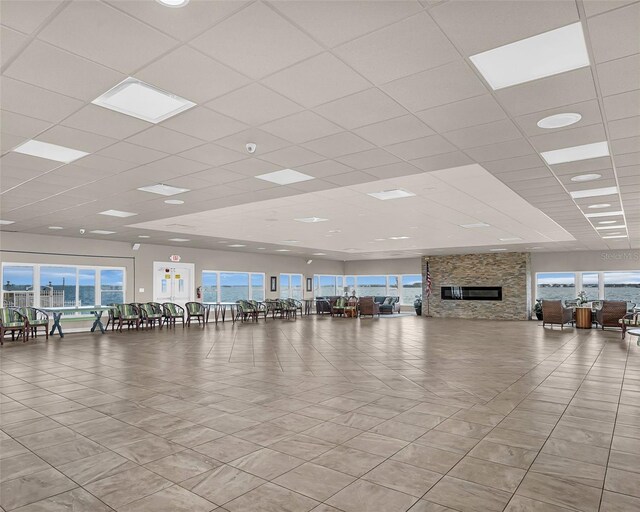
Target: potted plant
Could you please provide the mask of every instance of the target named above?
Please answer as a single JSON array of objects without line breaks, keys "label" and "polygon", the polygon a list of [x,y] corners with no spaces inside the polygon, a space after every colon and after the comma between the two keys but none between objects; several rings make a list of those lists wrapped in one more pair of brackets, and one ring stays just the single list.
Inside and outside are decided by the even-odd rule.
[{"label": "potted plant", "polygon": [[536,299],[536,302],[534,306],[534,311],[537,319],[539,320],[543,320],[542,304],[542,300],[540,299]]},{"label": "potted plant", "polygon": [[583,291],[579,293],[577,298],[576,301],[577,306],[579,307],[583,304],[587,303],[588,301],[587,297],[586,292]]},{"label": "potted plant", "polygon": [[420,295],[416,295],[415,298],[414,303],[414,307],[417,315],[420,316],[422,315],[422,296]]}]

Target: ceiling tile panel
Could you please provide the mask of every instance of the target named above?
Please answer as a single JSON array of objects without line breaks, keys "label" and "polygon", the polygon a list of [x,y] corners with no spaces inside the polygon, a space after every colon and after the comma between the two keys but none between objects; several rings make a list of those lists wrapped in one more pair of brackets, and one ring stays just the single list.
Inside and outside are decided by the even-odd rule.
[{"label": "ceiling tile panel", "polygon": [[308,142],[303,146],[328,158],[334,158],[348,154],[363,151],[374,148],[372,144],[350,132],[343,132]]},{"label": "ceiling tile panel", "polygon": [[457,61],[435,69],[429,70],[385,84],[381,88],[409,110],[415,112],[480,95],[486,93],[486,88],[471,70],[465,62]]},{"label": "ceiling tile panel", "polygon": [[607,119],[610,121],[621,119],[634,116],[640,116],[640,90],[627,92],[604,98],[604,106]]},{"label": "ceiling tile panel", "polygon": [[434,136],[425,137],[388,146],[385,149],[391,153],[405,160],[410,160],[439,154],[453,152],[457,148],[439,135],[432,135]]},{"label": "ceiling tile panel", "polygon": [[204,140],[199,139],[159,126],[154,126],[146,130],[128,138],[128,142],[149,148],[170,153],[185,151],[196,146],[204,144]]},{"label": "ceiling tile panel", "polygon": [[45,20],[51,16],[58,7],[62,4],[62,0],[3,0],[0,4],[0,19],[2,24],[27,34],[34,32]]},{"label": "ceiling tile panel", "polygon": [[534,148],[540,152],[576,146],[605,141],[606,137],[603,124],[595,124],[576,128],[569,128],[551,133],[535,136],[530,138]]},{"label": "ceiling tile panel", "polygon": [[337,159],[340,162],[355,169],[361,170],[373,167],[400,162],[400,159],[384,150],[379,148],[369,150],[350,154],[341,157]]},{"label": "ceiling tile panel", "polygon": [[[331,160],[323,160],[323,161],[299,167],[298,171],[316,178],[322,178],[329,176],[340,174],[344,174],[351,171],[353,167],[346,165],[343,163]],[[341,159],[348,158],[349,157],[344,157]]]},{"label": "ceiling tile panel", "polygon": [[640,147],[640,137],[629,137],[631,138],[626,138],[614,140],[610,142],[610,150],[613,155],[622,155],[628,153],[632,153],[637,152]]},{"label": "ceiling tile panel", "polygon": [[297,146],[291,146],[277,150],[273,152],[262,155],[261,158],[269,162],[279,165],[281,169],[284,168],[296,168],[299,166],[323,160],[325,158],[317,153],[305,148]]},{"label": "ceiling tile panel", "polygon": [[92,153],[100,150],[118,141],[104,136],[59,125],[57,125],[39,135],[36,139],[41,141],[83,151],[88,153]]},{"label": "ceiling tile panel", "polygon": [[27,138],[32,138],[44,131],[51,126],[51,123],[30,117],[3,110],[0,113],[0,126],[4,134],[10,134]]},{"label": "ceiling tile panel", "polygon": [[385,179],[406,176],[423,172],[422,170],[406,162],[395,163],[373,167],[365,170],[367,173],[380,179]]},{"label": "ceiling tile panel", "polygon": [[459,151],[454,151],[456,152],[447,153],[416,159],[409,161],[412,165],[426,172],[430,172],[472,164],[474,162],[466,155]]},{"label": "ceiling tile panel", "polygon": [[183,97],[196,103],[203,103],[237,88],[246,85],[249,81],[245,76],[214,60],[194,49],[187,46],[182,46],[157,60],[136,73],[137,78],[169,92]]},{"label": "ceiling tile panel", "polygon": [[162,126],[203,140],[210,141],[234,134],[248,128],[245,124],[215,112],[203,107],[194,107],[162,123]]},{"label": "ceiling tile panel", "polygon": [[638,19],[640,19],[640,3],[635,3],[628,6],[608,12],[604,14],[590,18],[587,22],[596,64],[623,57],[640,53],[640,39],[638,35]]},{"label": "ceiling tile panel", "polygon": [[516,171],[535,168],[545,165],[540,156],[536,154],[530,154],[523,156],[503,159],[484,163],[483,166],[486,170],[495,174],[505,172]]},{"label": "ceiling tile panel", "polygon": [[319,1],[315,2],[288,0],[270,2],[273,6],[285,16],[293,21],[318,40],[327,46],[332,47],[395,22],[420,11],[421,7],[417,1],[389,1],[385,0],[373,2],[368,1],[330,2]]},{"label": "ceiling tile panel", "polygon": [[639,136],[640,134],[640,115],[614,121],[608,122],[610,138],[613,140]]},{"label": "ceiling tile panel", "polygon": [[186,41],[245,6],[248,2],[237,0],[226,1],[218,0],[214,2],[200,1],[195,1],[190,4],[188,9],[168,9],[158,2],[134,0],[110,0],[107,2],[114,7],[127,13],[171,36],[181,40]]},{"label": "ceiling tile panel", "polygon": [[256,2],[221,22],[192,41],[192,45],[209,55],[252,78],[258,79],[275,72],[320,52],[322,48],[309,37],[263,3]]},{"label": "ceiling tile panel", "polygon": [[178,41],[136,20],[104,3],[93,0],[86,0],[71,3],[50,23],[38,34],[38,38],[56,46],[124,73],[129,74],[177,45]]},{"label": "ceiling tile panel", "polygon": [[428,127],[413,115],[404,116],[373,124],[355,130],[356,133],[365,139],[379,146],[383,146],[414,139],[434,134],[433,130]]},{"label": "ceiling tile panel", "polygon": [[52,122],[58,122],[73,112],[79,109],[83,105],[81,101],[12,79],[3,76],[1,80],[0,93],[2,108],[9,111]]},{"label": "ceiling tile panel", "polygon": [[487,145],[521,138],[521,134],[514,124],[508,119],[448,132],[444,135],[447,139],[461,149]]},{"label": "ceiling tile panel", "polygon": [[257,83],[253,83],[207,103],[207,107],[250,125],[255,126],[299,112],[303,108],[281,95]]},{"label": "ceiling tile panel", "polygon": [[537,126],[537,122],[546,117],[562,113],[577,113],[581,115],[582,119],[570,127],[573,129],[603,122],[598,101],[596,99],[588,101],[564,106],[520,116],[515,118],[515,122],[522,128],[526,135],[533,136],[546,134],[559,133],[569,128],[565,127],[556,129],[544,129]]},{"label": "ceiling tile panel", "polygon": [[250,142],[257,144],[256,157],[269,152],[291,145],[289,141],[257,128],[252,128],[217,140],[216,144],[226,147],[235,151],[242,152],[246,151],[246,144]]},{"label": "ceiling tile panel", "polygon": [[167,153],[155,150],[126,142],[123,141],[115,144],[99,152],[100,155],[138,164],[144,164],[167,156]]},{"label": "ceiling tile panel", "polygon": [[[5,72],[7,76],[56,92],[87,101],[92,100],[124,79],[124,75],[83,58],[71,54],[35,39],[9,66]],[[85,78],[91,76],[91,81]]]},{"label": "ceiling tile panel", "polygon": [[460,59],[460,55],[432,19],[425,11],[407,19],[346,44],[335,49],[335,53],[375,84],[381,84],[445,64]]},{"label": "ceiling tile panel", "polygon": [[430,14],[445,32],[452,39],[469,55],[475,54],[579,21],[575,0],[536,1],[532,2],[513,0],[484,0],[480,2],[473,0],[459,0],[454,2],[446,2],[431,9]]},{"label": "ceiling tile panel", "polygon": [[326,52],[317,56],[290,67],[263,80],[264,84],[289,98],[307,107],[313,107],[361,91],[371,86],[367,81],[330,53]]},{"label": "ceiling tile panel", "polygon": [[316,114],[310,111],[303,111],[266,124],[261,127],[265,131],[294,143],[300,143],[338,133],[343,130],[340,127]]},{"label": "ceiling tile panel", "polygon": [[523,139],[511,141],[476,148],[468,149],[466,152],[469,156],[478,162],[486,162],[534,154],[534,151],[529,142]]},{"label": "ceiling tile panel", "polygon": [[62,163],[48,159],[36,157],[14,152],[8,152],[0,158],[0,163],[3,169],[7,166],[9,167],[20,168],[31,170],[35,170],[40,172],[44,172],[52,170],[63,165]]},{"label": "ceiling tile panel", "polygon": [[596,93],[591,69],[588,67],[514,86],[496,91],[498,99],[512,116],[517,116],[542,111],[590,100],[596,98]]},{"label": "ceiling tile panel", "polygon": [[600,85],[603,96],[607,96],[638,89],[640,89],[640,54],[637,54],[603,63],[597,65],[598,80]]},{"label": "ceiling tile panel", "polygon": [[205,163],[212,166],[218,166],[227,164],[241,160],[246,157],[241,153],[212,143],[208,143],[188,150],[180,153],[180,156],[199,162]]},{"label": "ceiling tile panel", "polygon": [[0,145],[0,151],[3,153],[17,147],[27,141],[27,137],[8,134],[2,132],[1,136]]},{"label": "ceiling tile panel", "polygon": [[0,26],[0,46],[2,47],[2,51],[0,54],[0,65],[4,66],[25,46],[28,39],[25,35],[3,26]]},{"label": "ceiling tile panel", "polygon": [[323,105],[315,109],[318,113],[336,123],[348,129],[353,129],[358,127],[375,123],[407,114],[406,110],[378,89],[373,88]]},{"label": "ceiling tile panel", "polygon": [[281,166],[256,158],[250,157],[252,158],[246,158],[224,165],[225,169],[229,169],[229,170],[244,176],[255,176],[283,169]]},{"label": "ceiling tile panel", "polygon": [[80,110],[66,119],[62,123],[64,126],[78,129],[117,139],[123,139],[152,126],[151,123],[104,108],[92,104],[88,104]]}]

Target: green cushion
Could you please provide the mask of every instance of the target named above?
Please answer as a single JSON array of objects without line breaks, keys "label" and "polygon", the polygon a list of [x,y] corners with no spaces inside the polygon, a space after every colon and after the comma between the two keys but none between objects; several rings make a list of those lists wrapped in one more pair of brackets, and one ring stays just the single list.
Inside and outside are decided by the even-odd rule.
[{"label": "green cushion", "polygon": [[25,324],[23,323],[25,322],[8,322],[1,324],[6,328],[14,328],[12,327],[19,328],[23,328]]}]

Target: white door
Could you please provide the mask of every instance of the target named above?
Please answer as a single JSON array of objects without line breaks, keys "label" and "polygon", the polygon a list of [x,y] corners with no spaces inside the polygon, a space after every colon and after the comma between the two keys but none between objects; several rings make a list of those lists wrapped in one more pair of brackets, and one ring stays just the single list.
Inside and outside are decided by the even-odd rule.
[{"label": "white door", "polygon": [[154,301],[162,303],[166,302],[170,302],[178,304],[184,307],[185,303],[194,300],[194,264],[186,263],[176,263],[154,262]]}]

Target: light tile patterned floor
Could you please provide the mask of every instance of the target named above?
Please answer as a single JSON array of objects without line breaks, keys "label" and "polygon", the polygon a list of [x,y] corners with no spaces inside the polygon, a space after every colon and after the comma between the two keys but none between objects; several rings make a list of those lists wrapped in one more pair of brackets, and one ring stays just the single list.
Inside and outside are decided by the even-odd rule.
[{"label": "light tile patterned floor", "polygon": [[604,512],[640,510],[640,348],[614,332],[544,329],[536,322],[499,322],[416,318],[352,319],[304,317],[296,321],[270,320],[265,324],[226,324],[101,335],[79,334],[28,344],[6,342],[1,350],[0,505],[4,511],[36,512],[57,511],[195,512],[218,511],[413,512],[565,511]]}]

